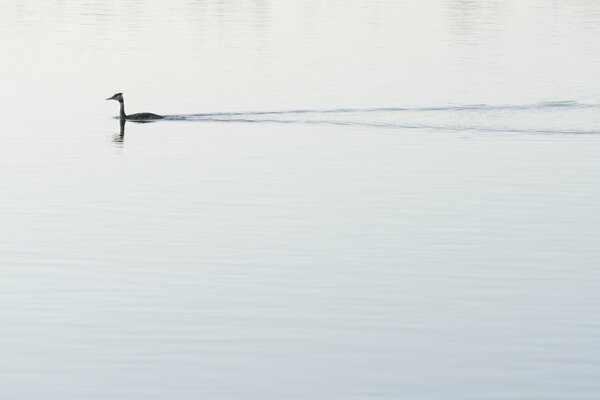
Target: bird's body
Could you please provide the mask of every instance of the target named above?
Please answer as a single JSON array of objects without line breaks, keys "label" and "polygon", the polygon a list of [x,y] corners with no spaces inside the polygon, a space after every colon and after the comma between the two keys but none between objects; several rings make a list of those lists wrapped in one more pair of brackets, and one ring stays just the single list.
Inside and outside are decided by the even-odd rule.
[{"label": "bird's body", "polygon": [[141,113],[132,114],[126,115],[124,108],[124,101],[122,93],[118,93],[105,100],[117,100],[120,104],[120,114],[119,118],[122,119],[137,121],[144,121],[160,119],[164,118],[164,116],[159,115],[152,113],[145,113],[147,112]]},{"label": "bird's body", "polygon": [[155,114],[151,113],[147,113],[143,112],[145,113],[139,113],[127,115],[126,114],[125,119],[130,120],[148,120],[161,119],[165,117]]}]

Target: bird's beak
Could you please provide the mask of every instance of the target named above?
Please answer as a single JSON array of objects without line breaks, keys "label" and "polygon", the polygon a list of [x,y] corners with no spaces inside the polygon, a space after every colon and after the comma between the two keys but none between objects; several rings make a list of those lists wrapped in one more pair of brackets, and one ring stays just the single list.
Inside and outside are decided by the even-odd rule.
[{"label": "bird's beak", "polygon": [[108,98],[105,100],[112,100],[114,98],[110,97],[112,98]]}]

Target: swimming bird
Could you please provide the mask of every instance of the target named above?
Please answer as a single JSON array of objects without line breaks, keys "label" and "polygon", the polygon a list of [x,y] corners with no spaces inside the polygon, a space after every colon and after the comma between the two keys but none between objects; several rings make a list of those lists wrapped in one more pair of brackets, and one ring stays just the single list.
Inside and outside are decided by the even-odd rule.
[{"label": "swimming bird", "polygon": [[139,121],[160,119],[164,118],[163,116],[151,113],[139,113],[127,115],[125,114],[124,105],[123,93],[117,93],[111,97],[105,100],[117,100],[120,104],[120,119],[135,120]]}]

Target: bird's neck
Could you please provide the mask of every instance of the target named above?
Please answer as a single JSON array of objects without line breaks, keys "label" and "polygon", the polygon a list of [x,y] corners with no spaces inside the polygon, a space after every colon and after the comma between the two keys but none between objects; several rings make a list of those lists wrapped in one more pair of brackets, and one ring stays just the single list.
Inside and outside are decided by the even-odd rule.
[{"label": "bird's neck", "polygon": [[120,118],[124,119],[126,116],[124,106],[124,101],[120,101]]}]

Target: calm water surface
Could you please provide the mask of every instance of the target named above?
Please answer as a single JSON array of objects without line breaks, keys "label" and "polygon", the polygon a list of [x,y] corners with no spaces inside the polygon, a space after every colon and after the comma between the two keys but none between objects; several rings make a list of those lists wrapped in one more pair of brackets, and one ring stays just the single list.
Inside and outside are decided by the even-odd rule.
[{"label": "calm water surface", "polygon": [[[0,4],[1,95],[0,142],[0,398],[9,400],[374,399],[598,399],[600,395],[599,247],[600,231],[600,3],[593,1],[335,1],[40,1],[4,1]],[[168,119],[148,124],[127,123],[120,135],[117,104],[103,99],[124,91],[128,113],[147,111],[167,115]]]}]

